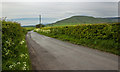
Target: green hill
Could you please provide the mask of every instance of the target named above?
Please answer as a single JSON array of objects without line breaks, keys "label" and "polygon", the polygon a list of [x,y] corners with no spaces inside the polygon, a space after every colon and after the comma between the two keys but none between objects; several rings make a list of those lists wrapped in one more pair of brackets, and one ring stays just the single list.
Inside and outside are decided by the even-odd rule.
[{"label": "green hill", "polygon": [[116,19],[110,18],[97,18],[89,16],[72,16],[72,17],[61,20],[51,24],[46,25],[49,26],[56,26],[69,25],[83,24],[90,24],[103,23],[110,23],[117,22]]}]

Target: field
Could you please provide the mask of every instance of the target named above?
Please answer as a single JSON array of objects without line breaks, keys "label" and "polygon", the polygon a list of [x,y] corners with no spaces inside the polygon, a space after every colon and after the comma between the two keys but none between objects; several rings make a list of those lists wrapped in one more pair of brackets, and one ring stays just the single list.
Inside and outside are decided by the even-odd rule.
[{"label": "field", "polygon": [[2,23],[2,70],[29,70],[31,69],[31,65],[29,57],[28,49],[26,43],[25,36],[27,32],[27,30],[20,26],[20,24],[16,22],[6,21],[5,20],[1,21]]},{"label": "field", "polygon": [[119,48],[120,46],[119,41],[120,33],[119,35],[120,29],[119,31],[120,25],[119,23],[106,24],[108,23],[104,23],[102,24],[85,24],[79,25],[67,26],[63,26],[49,27],[45,27],[38,29],[40,28],[35,29],[34,31],[41,34],[49,36],[55,38],[62,40],[71,42],[72,43],[80,45],[87,46],[91,48],[97,49],[103,51],[112,53],[118,55],[120,55]]},{"label": "field", "polygon": [[28,26],[26,27],[22,27],[24,28],[28,31],[34,30],[36,28],[34,27]]},{"label": "field", "polygon": [[28,31],[30,31],[35,29],[35,27],[23,27]]}]

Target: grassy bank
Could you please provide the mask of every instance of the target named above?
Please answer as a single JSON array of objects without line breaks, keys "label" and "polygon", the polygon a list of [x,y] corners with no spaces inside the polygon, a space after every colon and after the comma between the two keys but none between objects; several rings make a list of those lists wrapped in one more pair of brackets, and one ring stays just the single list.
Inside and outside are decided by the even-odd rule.
[{"label": "grassy bank", "polygon": [[35,29],[34,31],[44,35],[59,39],[61,40],[68,41],[75,44],[87,46],[91,48],[97,49],[103,51],[112,53],[118,55],[120,55],[119,49],[120,45],[119,42],[119,38],[120,34],[117,32],[120,32],[119,28],[120,26],[120,24],[114,23],[112,24],[98,24],[90,25],[92,24],[86,25],[87,24],[82,25],[66,26],[50,27],[44,27],[40,29]]},{"label": "grassy bank", "polygon": [[2,70],[30,70],[31,68],[30,60],[28,50],[26,43],[25,36],[27,32],[27,30],[20,26],[20,24],[16,22],[12,22],[3,20],[2,23]]}]

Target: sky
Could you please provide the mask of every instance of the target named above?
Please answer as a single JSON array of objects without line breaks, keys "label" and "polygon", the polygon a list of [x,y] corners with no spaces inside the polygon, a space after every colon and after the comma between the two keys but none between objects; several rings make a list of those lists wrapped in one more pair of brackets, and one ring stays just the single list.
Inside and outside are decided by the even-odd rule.
[{"label": "sky", "polygon": [[38,18],[40,14],[42,17],[42,23],[45,24],[53,23],[59,20],[61,20],[69,17],[78,15],[81,16],[86,16],[103,17],[117,17],[118,15],[118,1],[120,0],[92,0],[90,1],[92,2],[88,2],[91,0],[69,0],[70,1],[66,0],[28,0],[30,1],[26,0],[5,0],[1,2],[0,3],[0,9],[2,8],[2,10],[0,10],[0,18],[1,17],[7,17],[7,19],[12,21],[16,21],[20,23],[21,23],[22,27],[24,25],[35,25],[39,23]]}]

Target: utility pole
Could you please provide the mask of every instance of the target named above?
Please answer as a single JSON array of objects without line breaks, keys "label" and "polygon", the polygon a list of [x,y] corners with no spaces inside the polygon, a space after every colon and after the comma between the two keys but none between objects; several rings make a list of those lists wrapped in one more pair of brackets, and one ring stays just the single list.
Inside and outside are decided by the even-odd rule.
[{"label": "utility pole", "polygon": [[39,15],[39,22],[41,28],[41,15]]},{"label": "utility pole", "polygon": [[41,24],[41,15],[39,15],[39,24]]}]

